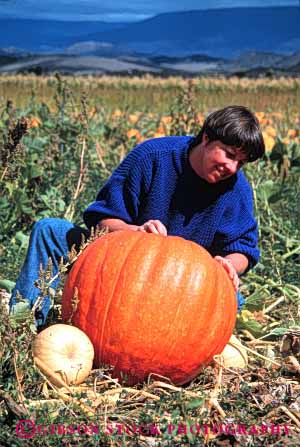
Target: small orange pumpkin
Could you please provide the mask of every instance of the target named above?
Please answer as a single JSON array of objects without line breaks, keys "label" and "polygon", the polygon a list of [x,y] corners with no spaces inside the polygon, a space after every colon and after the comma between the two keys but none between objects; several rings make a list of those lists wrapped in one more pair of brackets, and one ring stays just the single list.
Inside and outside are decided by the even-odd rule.
[{"label": "small orange pumpkin", "polygon": [[[114,365],[114,377],[127,376],[127,384],[133,384],[146,379],[150,372],[169,377],[175,384],[183,384],[194,378],[200,371],[202,367],[210,362],[215,354],[220,354],[232,334],[235,323],[237,308],[236,298],[232,283],[224,269],[206,250],[195,243],[176,236],[166,236],[126,230],[108,233],[89,245],[79,257],[68,276],[62,297],[62,315],[64,320],[71,319],[72,323],[86,333],[94,345],[96,366],[103,364]],[[75,312],[73,297],[78,294],[79,301]]]}]

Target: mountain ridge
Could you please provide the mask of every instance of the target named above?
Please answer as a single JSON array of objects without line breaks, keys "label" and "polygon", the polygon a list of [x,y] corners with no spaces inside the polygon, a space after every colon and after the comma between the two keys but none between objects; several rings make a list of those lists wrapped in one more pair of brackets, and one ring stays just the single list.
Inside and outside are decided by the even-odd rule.
[{"label": "mountain ridge", "polygon": [[170,74],[176,73],[191,76],[203,73],[219,73],[232,74],[237,73],[242,76],[246,73],[261,75],[265,73],[288,75],[289,70],[295,77],[300,71],[300,7],[294,5],[288,7],[236,8],[196,10],[162,13],[142,21],[127,23],[87,22],[68,22],[48,20],[18,19],[0,20],[0,72],[5,73],[34,72],[39,74],[57,71],[65,73],[117,73],[148,72]]},{"label": "mountain ridge", "polygon": [[16,19],[0,19],[0,48],[14,47],[23,51],[57,53],[70,52],[69,48],[82,45],[87,42],[93,42],[97,44],[110,44],[113,50],[115,46],[121,54],[142,54],[154,56],[186,56],[192,54],[204,54],[208,56],[233,58],[244,52],[253,51],[280,53],[286,54],[300,51],[300,6],[288,6],[286,7],[251,7],[197,10],[173,12],[166,12],[138,22],[125,23],[57,21],[50,20]]},{"label": "mountain ridge", "polygon": [[286,53],[300,50],[300,7],[269,7],[267,8],[232,8],[208,10],[183,11],[179,13],[172,12],[159,14],[151,18],[124,26],[116,30],[89,34],[85,37],[91,40],[121,44],[133,51],[147,54],[174,55],[184,56],[191,53],[202,53],[212,56],[233,58],[243,52],[253,50],[259,51],[286,52]]}]

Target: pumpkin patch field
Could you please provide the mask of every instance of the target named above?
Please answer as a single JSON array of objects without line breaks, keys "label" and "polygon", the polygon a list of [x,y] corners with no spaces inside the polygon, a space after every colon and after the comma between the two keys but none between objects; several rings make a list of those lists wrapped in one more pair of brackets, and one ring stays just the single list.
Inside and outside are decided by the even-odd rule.
[{"label": "pumpkin patch field", "polygon": [[[300,444],[300,79],[201,78],[103,77],[28,76],[0,77],[0,442],[0,446],[166,447],[171,446],[296,446]],[[61,263],[58,274],[62,280],[57,291],[52,286],[55,279],[50,261],[36,280],[41,302],[48,296],[52,301],[46,326],[37,331],[31,309],[20,296],[14,315],[8,313],[9,298],[25,256],[32,224],[44,217],[60,217],[83,226],[82,213],[115,168],[135,145],[149,138],[171,135],[197,134],[209,111],[231,104],[246,105],[254,111],[262,127],[266,148],[264,158],[243,168],[253,188],[255,212],[259,227],[261,258],[255,268],[241,278],[240,290],[247,302],[237,317],[235,295],[225,272],[204,249],[182,239],[134,232],[94,233],[81,243],[79,253],[72,250],[67,261]],[[93,280],[101,270],[101,284]]]}]

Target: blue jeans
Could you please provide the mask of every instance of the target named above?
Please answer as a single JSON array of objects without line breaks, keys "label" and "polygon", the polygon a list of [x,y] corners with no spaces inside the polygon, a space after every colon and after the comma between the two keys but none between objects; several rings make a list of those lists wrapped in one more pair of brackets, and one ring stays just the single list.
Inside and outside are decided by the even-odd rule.
[{"label": "blue jeans", "polygon": [[[40,293],[40,289],[33,284],[39,279],[40,266],[45,271],[47,267],[49,258],[52,258],[52,276],[56,275],[59,269],[59,264],[62,257],[66,263],[68,252],[74,244],[78,251],[84,234],[87,238],[89,235],[89,231],[78,226],[66,220],[55,218],[44,218],[36,223],[33,228],[30,238],[29,245],[26,257],[15,286],[12,292],[10,303],[10,309],[13,310],[13,305],[17,303],[17,294],[19,293],[23,299],[28,300],[31,308],[34,305]],[[45,297],[42,308],[36,310],[35,315],[36,321],[38,326],[44,324],[51,305],[51,301],[49,297]],[[56,289],[60,280],[60,276],[51,283],[51,288]]]},{"label": "blue jeans", "polygon": [[[22,268],[11,296],[10,305],[11,310],[17,302],[17,291],[22,297],[22,298],[29,301],[30,307],[32,307],[39,296],[40,290],[34,283],[38,280],[39,276],[40,266],[44,271],[47,267],[49,258],[52,258],[52,275],[55,276],[59,269],[59,264],[62,257],[67,262],[67,255],[73,245],[75,245],[75,249],[79,251],[82,235],[89,237],[89,231],[63,219],[53,218],[44,218],[36,223],[33,228],[30,238],[28,251]],[[51,302],[50,298],[46,298],[41,309],[37,309],[35,316],[38,326],[44,324],[50,308]],[[237,293],[238,311],[241,309],[245,301],[239,290]],[[51,288],[56,289],[59,283],[59,277],[51,284]]]}]

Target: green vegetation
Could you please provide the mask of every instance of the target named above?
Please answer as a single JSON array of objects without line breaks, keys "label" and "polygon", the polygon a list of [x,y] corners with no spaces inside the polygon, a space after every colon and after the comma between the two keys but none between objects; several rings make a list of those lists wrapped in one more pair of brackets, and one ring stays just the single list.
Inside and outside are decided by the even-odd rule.
[{"label": "green vegetation", "polygon": [[[0,446],[7,446],[144,446],[221,445],[221,436],[178,432],[178,424],[242,424],[259,426],[263,424],[282,424],[281,435],[256,433],[236,435],[241,445],[299,445],[300,419],[299,415],[300,333],[300,179],[300,141],[299,80],[212,80],[153,79],[148,77],[139,79],[115,78],[7,78],[0,79],[0,234],[2,309],[0,328]],[[51,385],[35,368],[30,348],[34,327],[30,313],[20,320],[8,318],[5,299],[12,287],[24,258],[32,224],[40,218],[49,216],[66,218],[82,225],[82,212],[115,167],[137,142],[154,136],[197,132],[205,115],[212,109],[230,103],[248,105],[256,111],[264,131],[268,150],[264,159],[246,168],[246,173],[254,189],[255,206],[260,228],[261,261],[254,270],[243,278],[241,288],[248,302],[237,319],[236,332],[250,350],[248,369],[237,371],[223,369],[219,364],[208,367],[189,386],[178,388],[152,380],[134,390],[118,387],[105,369],[94,371],[85,388],[76,388],[72,397]],[[22,419],[34,420],[36,424],[96,424],[102,428],[98,434],[37,434],[33,438],[21,439],[16,436],[16,423]],[[165,432],[156,438],[132,433],[103,434],[104,426],[112,423],[134,425],[157,423],[165,427]],[[51,323],[59,321],[60,290],[55,296],[56,310]],[[293,339],[288,350],[283,350],[281,342]],[[291,427],[289,436],[284,434],[283,423]],[[175,424],[177,428],[168,433],[168,424]]]}]

